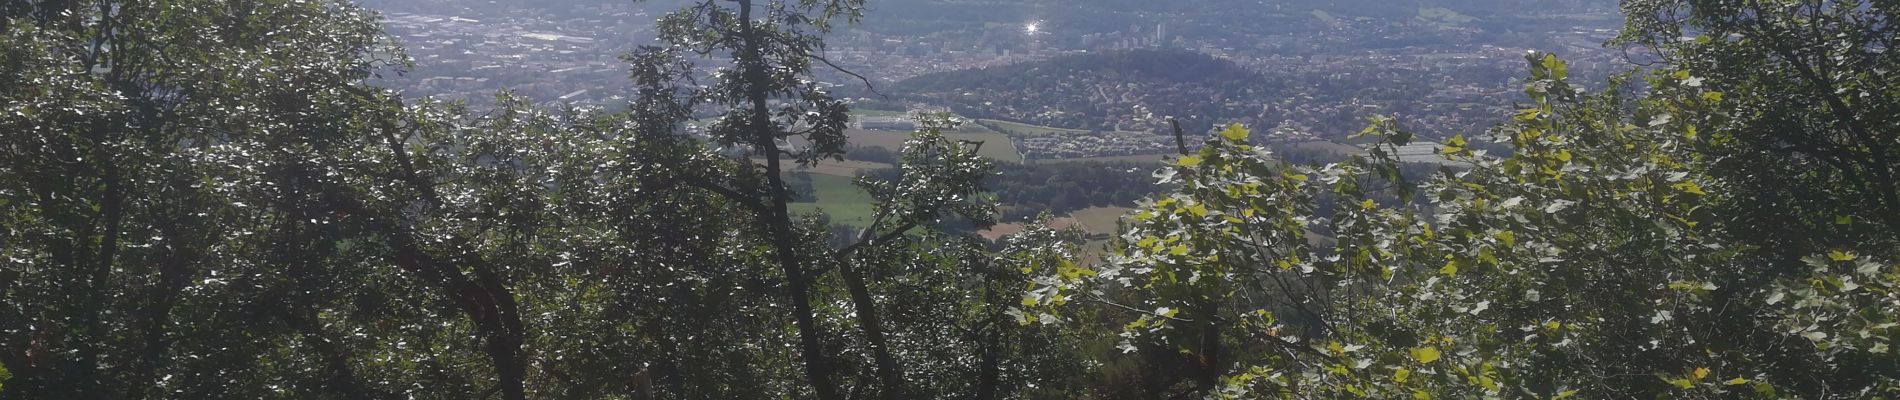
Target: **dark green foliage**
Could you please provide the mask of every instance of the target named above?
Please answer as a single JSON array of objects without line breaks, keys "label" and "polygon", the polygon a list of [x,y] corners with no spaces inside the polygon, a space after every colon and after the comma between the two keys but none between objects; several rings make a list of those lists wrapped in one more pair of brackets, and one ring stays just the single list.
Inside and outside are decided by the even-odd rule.
[{"label": "dark green foliage", "polygon": [[[504,92],[486,109],[401,96],[363,83],[405,63],[367,11],[336,0],[0,2],[0,355],[0,394],[10,398],[516,399],[1003,398],[1886,398],[1900,392],[1900,255],[1895,67],[1892,2],[1624,1],[1632,17],[1622,42],[1651,46],[1668,64],[1584,91],[1556,55],[1530,54],[1524,106],[1492,131],[1443,139],[1444,169],[1399,164],[1394,151],[1416,137],[1383,117],[1362,132],[1367,153],[1278,157],[1240,125],[1205,136],[1205,145],[1166,164],[998,164],[979,156],[980,145],[944,137],[958,121],[930,115],[902,150],[847,149],[844,105],[810,80],[823,33],[860,15],[862,1],[704,0],[663,20],[668,45],[629,53],[634,100],[622,111],[537,107]],[[840,229],[786,211],[802,186],[785,165],[845,158],[894,163],[858,179],[875,212],[866,228]],[[1117,79],[1191,83],[1228,100],[1260,93],[1223,91],[1255,75],[1195,54],[1132,53],[1055,61],[1053,75],[1123,70]],[[1088,248],[1081,234],[1032,224],[994,248],[959,232],[995,223],[998,200],[1048,212],[1133,202],[1138,208],[1103,248]],[[1130,9],[1221,7],[1235,3],[1114,2]],[[682,133],[693,115],[710,115],[711,144]],[[695,55],[732,66],[696,80]]]},{"label": "dark green foliage", "polygon": [[1009,205],[1003,212],[1002,219],[1006,221],[1025,221],[1045,213],[1060,215],[1090,207],[1127,206],[1160,190],[1161,186],[1154,183],[1152,175],[1156,166],[1152,164],[1117,162],[1109,163],[1084,162],[1076,163],[1003,164],[998,175],[986,181],[986,186],[996,194],[998,202]]}]

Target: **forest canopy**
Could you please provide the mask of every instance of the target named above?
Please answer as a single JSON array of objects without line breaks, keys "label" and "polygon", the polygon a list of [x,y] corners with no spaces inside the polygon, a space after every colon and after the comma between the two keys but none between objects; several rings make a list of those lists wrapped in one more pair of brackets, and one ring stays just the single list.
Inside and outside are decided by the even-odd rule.
[{"label": "forest canopy", "polygon": [[[837,238],[819,215],[793,213],[793,169],[845,160],[851,107],[816,81],[827,33],[861,20],[876,0],[695,0],[657,20],[660,44],[626,54],[633,99],[611,110],[537,105],[504,92],[487,108],[406,96],[368,82],[412,66],[372,12],[346,0],[0,1],[0,398],[99,398],[1130,399],[1193,398],[1895,398],[1900,383],[1900,83],[1893,1],[1622,0],[1627,26],[1611,44],[1653,55],[1658,63],[1599,82],[1576,82],[1561,55],[1534,51],[1522,60],[1525,102],[1489,130],[1446,138],[1435,150],[1446,163],[1425,175],[1397,160],[1399,149],[1418,140],[1401,120],[1366,114],[1365,152],[1322,163],[1286,163],[1247,126],[1206,120],[1217,132],[1159,165],[1087,178],[1065,167],[1038,169],[1042,181],[993,179],[1016,169],[980,156],[981,144],[946,137],[963,120],[926,114],[902,148],[874,156],[895,167],[854,181],[870,201],[869,223]],[[1150,191],[1104,241],[1037,222],[992,243],[958,226],[991,226],[1003,212],[995,201],[1071,182],[1102,188],[1046,208],[1074,208]],[[1215,67],[1138,66],[1228,89],[1264,84],[1211,60],[1186,61]]]}]

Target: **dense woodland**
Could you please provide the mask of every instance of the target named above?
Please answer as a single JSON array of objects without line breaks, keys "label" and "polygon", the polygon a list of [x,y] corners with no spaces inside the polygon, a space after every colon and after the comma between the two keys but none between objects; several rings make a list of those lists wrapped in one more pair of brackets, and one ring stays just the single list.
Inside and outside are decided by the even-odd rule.
[{"label": "dense woodland", "polygon": [[[1525,58],[1526,103],[1491,130],[1443,139],[1440,154],[1457,165],[1421,177],[1393,156],[1414,138],[1405,121],[1366,115],[1368,153],[1324,164],[1283,162],[1242,125],[1227,126],[1196,150],[1146,173],[1163,192],[1143,200],[1106,245],[1087,245],[1078,233],[1032,226],[998,244],[936,228],[949,220],[980,226],[996,220],[995,163],[939,133],[957,121],[933,116],[894,158],[899,170],[859,180],[876,204],[875,222],[839,241],[816,216],[791,214],[790,167],[843,158],[848,104],[812,85],[823,32],[858,21],[864,0],[698,0],[658,21],[663,43],[627,54],[632,101],[609,111],[537,107],[501,92],[490,109],[405,97],[363,82],[410,65],[370,12],[344,0],[0,1],[0,398],[507,398],[741,399],[1582,398],[1894,398],[1900,391],[1900,160],[1900,37],[1894,1],[1623,0],[1628,26],[1614,43],[1662,61],[1604,82],[1573,82],[1561,56],[1534,52]],[[686,136],[688,121],[706,127],[707,137]]]}]

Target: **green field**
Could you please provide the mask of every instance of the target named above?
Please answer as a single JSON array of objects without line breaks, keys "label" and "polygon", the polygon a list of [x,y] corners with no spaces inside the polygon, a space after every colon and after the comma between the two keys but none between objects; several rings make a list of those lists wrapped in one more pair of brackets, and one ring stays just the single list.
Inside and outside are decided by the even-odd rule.
[{"label": "green field", "polygon": [[[990,132],[985,129],[983,133],[946,133],[945,137],[950,139],[985,143],[978,154],[1000,161],[1020,163],[1024,160],[1013,141],[1003,134]],[[912,135],[908,132],[882,131],[851,129],[846,132],[852,145],[872,147],[882,147],[897,152]]]},{"label": "green field", "polygon": [[1083,226],[1085,231],[1093,235],[1114,235],[1118,227],[1118,223],[1122,217],[1131,213],[1133,209],[1125,207],[1094,207],[1075,211],[1069,214],[1075,221]]},{"label": "green field", "polygon": [[861,227],[869,225],[875,213],[872,198],[853,183],[853,178],[813,173],[811,176],[817,201],[813,203],[794,203],[790,205],[790,212],[799,215],[821,212],[830,216],[832,223]]}]

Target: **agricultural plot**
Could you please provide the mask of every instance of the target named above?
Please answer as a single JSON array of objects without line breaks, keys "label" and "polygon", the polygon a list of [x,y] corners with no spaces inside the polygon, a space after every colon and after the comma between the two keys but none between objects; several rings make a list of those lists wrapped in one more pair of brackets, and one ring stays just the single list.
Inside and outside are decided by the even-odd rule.
[{"label": "agricultural plot", "polygon": [[872,198],[853,183],[853,178],[827,174],[813,173],[811,176],[816,202],[790,204],[790,211],[797,216],[813,213],[821,213],[829,215],[832,223],[861,227],[869,225],[875,212]]}]

